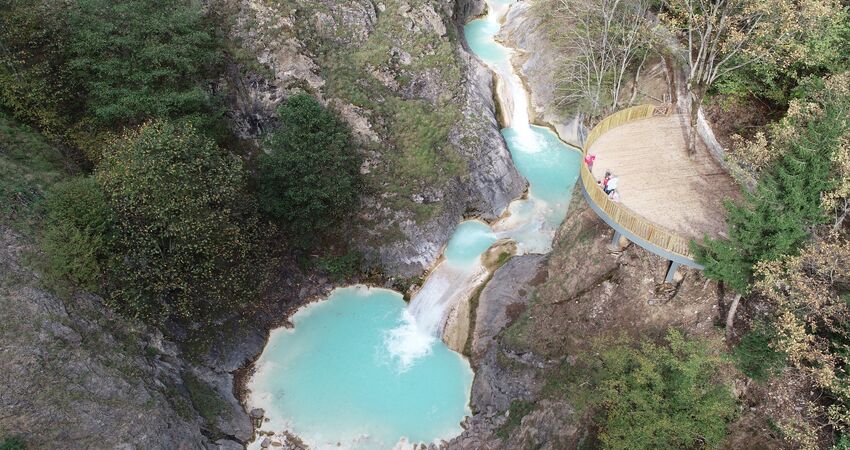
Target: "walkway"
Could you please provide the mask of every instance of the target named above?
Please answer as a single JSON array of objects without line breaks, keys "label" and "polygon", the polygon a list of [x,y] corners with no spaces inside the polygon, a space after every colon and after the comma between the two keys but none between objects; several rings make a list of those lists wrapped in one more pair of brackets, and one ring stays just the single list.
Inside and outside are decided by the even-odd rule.
[{"label": "walkway", "polygon": [[671,115],[646,118],[614,128],[599,137],[587,151],[597,157],[592,171],[597,180],[603,177],[605,170],[612,170],[619,179],[618,189],[621,203],[644,218],[683,237],[700,239],[705,234],[715,237],[725,229],[725,210],[723,206],[723,199],[738,197],[739,190],[732,180],[703,146],[693,158],[687,156],[687,117],[682,115]]},{"label": "walkway", "polygon": [[[737,186],[701,144],[693,157],[687,156],[687,121],[682,115],[667,116],[656,111],[654,105],[641,105],[623,110],[606,117],[587,136],[582,152],[596,155],[592,174],[583,164],[580,174],[583,193],[593,210],[615,231],[614,244],[623,236],[641,247],[670,261],[666,281],[671,282],[679,264],[702,269],[695,260],[690,248],[690,242],[705,235],[716,236],[724,231],[726,212],[722,201],[727,198],[735,198],[739,195]],[[605,195],[597,184],[606,170],[611,170],[619,179],[617,190],[621,200],[615,203]]]}]

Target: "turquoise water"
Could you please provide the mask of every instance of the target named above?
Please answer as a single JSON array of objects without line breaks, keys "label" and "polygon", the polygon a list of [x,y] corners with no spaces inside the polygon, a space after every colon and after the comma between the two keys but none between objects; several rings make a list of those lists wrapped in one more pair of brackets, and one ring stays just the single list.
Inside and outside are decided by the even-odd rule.
[{"label": "turquoise water", "polygon": [[504,87],[500,92],[508,98],[501,98],[504,110],[510,112],[510,127],[503,129],[502,133],[517,170],[529,181],[529,194],[527,199],[513,202],[509,208],[509,217],[496,225],[497,236],[510,238],[517,242],[519,253],[544,253],[549,251],[554,234],[565,216],[573,187],[577,179],[581,160],[580,153],[560,140],[556,133],[544,127],[534,126],[529,123],[529,109],[527,93],[521,79],[514,72],[510,61],[511,51],[496,41],[495,36],[501,27],[500,22],[511,0],[489,1],[490,12],[485,17],[472,21],[465,26],[464,31],[470,49],[493,70]]},{"label": "turquoise water", "polygon": [[468,267],[472,265],[478,257],[488,249],[497,239],[490,226],[482,222],[475,220],[463,222],[458,226],[448,244],[444,253],[445,258],[450,264],[461,267]]},{"label": "turquoise water", "polygon": [[506,48],[496,43],[493,36],[499,31],[500,25],[496,22],[485,20],[476,20],[467,24],[464,28],[464,33],[468,44],[473,53],[483,61],[490,64],[505,64],[508,62],[509,52]]},{"label": "turquoise water", "polygon": [[[518,171],[530,182],[528,198],[511,202],[507,216],[492,227],[475,220],[460,223],[445,248],[444,262],[435,267],[408,307],[398,292],[357,286],[334,290],[327,300],[303,307],[292,318],[294,329],[274,329],[248,386],[250,407],[264,408],[270,421],[263,424],[261,430],[280,432],[288,429],[302,438],[314,449],[384,450],[394,448],[401,440],[414,443],[448,439],[461,433],[460,423],[470,412],[468,404],[473,374],[467,360],[447,348],[439,338],[447,311],[461,299],[466,299],[487,275],[478,257],[498,239],[506,236],[517,242],[519,252],[549,252],[554,234],[565,216],[572,189],[578,177],[580,154],[560,140],[550,129],[529,125],[526,93],[520,79],[511,71],[510,51],[493,40],[501,17],[512,0],[490,0],[488,17],[468,23],[464,30],[470,49],[497,73],[510,97],[511,127],[501,130]],[[259,449],[259,439],[249,447]]]},{"label": "turquoise water", "polygon": [[440,438],[449,438],[461,432],[459,423],[470,412],[467,406],[473,374],[466,360],[443,345],[434,345],[429,353],[404,370],[400,369],[385,350],[387,333],[406,320],[404,316],[406,305],[401,295],[393,291],[356,286],[334,290],[327,300],[305,307],[292,317],[295,329],[276,329],[257,364],[257,372],[250,384],[252,404],[264,408],[273,421],[262,427],[274,430],[289,429],[314,444],[314,448],[336,448],[337,442],[350,449],[390,449],[404,436],[411,442],[428,442]]}]

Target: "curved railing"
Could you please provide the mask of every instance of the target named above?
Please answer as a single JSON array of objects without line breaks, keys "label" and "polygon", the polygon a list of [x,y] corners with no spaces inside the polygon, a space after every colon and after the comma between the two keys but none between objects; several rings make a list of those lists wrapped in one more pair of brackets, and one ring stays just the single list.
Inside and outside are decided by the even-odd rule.
[{"label": "curved railing", "polygon": [[[585,195],[593,208],[609,225],[637,244],[669,259],[692,267],[701,268],[693,259],[693,255],[690,250],[690,239],[681,236],[647,220],[621,203],[610,200],[600,187],[586,164],[581,163],[580,176]],[[588,135],[582,148],[583,155],[587,155],[588,151],[598,138],[612,129],[631,122],[651,117],[659,112],[654,105],[641,105],[622,110],[607,117],[594,127]]]}]

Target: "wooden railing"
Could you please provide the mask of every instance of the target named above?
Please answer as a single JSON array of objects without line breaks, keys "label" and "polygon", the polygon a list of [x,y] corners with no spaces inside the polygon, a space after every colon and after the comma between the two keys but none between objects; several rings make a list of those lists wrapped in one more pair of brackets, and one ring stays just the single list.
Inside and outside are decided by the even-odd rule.
[{"label": "wooden railing", "polygon": [[[610,201],[585,163],[581,163],[580,175],[583,186],[589,197],[613,222],[638,237],[662,249],[693,261],[693,256],[690,251],[689,240],[674,233],[645,219],[637,213],[618,202]],[[588,151],[598,138],[613,128],[635,121],[651,117],[656,114],[656,108],[652,105],[641,105],[622,110],[607,117],[594,127],[588,135],[582,149],[583,154],[587,155]]]}]

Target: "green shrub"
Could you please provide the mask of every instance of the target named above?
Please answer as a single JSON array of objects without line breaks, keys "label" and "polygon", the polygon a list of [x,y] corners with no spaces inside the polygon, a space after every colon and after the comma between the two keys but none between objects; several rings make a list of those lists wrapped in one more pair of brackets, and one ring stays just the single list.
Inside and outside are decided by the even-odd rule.
[{"label": "green shrub", "polygon": [[69,115],[65,105],[70,102],[76,89],[66,65],[65,50],[67,46],[67,36],[63,31],[63,21],[68,9],[65,3],[46,0],[0,0],[0,50],[0,107],[13,115],[17,119],[37,127],[50,137],[61,135],[69,123]]},{"label": "green shrub", "polygon": [[82,177],[58,184],[48,192],[46,204],[47,216],[47,224],[43,239],[43,249],[48,257],[47,270],[56,277],[67,280],[84,289],[91,291],[97,290],[102,274],[101,264],[106,255],[106,246],[112,222],[111,214],[105,197],[93,178],[89,177]]},{"label": "green shrub", "polygon": [[761,382],[767,380],[781,368],[785,361],[785,355],[770,347],[773,337],[766,327],[762,325],[758,325],[752,330],[745,334],[740,342],[733,351],[733,358],[737,367],[745,374],[754,380]]},{"label": "green shrub", "polygon": [[110,303],[117,309],[146,320],[156,322],[168,319],[205,321],[242,306],[262,289],[263,267],[259,245],[264,232],[260,227],[255,204],[245,191],[246,173],[239,159],[219,149],[213,141],[200,135],[191,125],[178,126],[167,122],[151,122],[128,134],[108,151],[96,173],[96,178],[107,199],[115,219],[114,231],[109,250]]},{"label": "green shrub", "polygon": [[324,256],[319,259],[318,266],[325,271],[336,281],[350,278],[359,273],[362,256],[358,251],[350,251],[341,256],[331,255]]},{"label": "green shrub", "polygon": [[833,446],[832,446],[830,450],[850,450],[850,439],[845,435],[840,435]]},{"label": "green shrub", "polygon": [[645,342],[636,347],[624,340],[598,343],[594,349],[594,355],[585,355],[582,362],[590,367],[591,403],[598,410],[595,420],[604,449],[647,449],[716,447],[724,438],[727,424],[736,416],[735,401],[728,388],[720,379],[722,360],[708,349],[704,342],[685,339],[678,331],[670,330],[663,346]]},{"label": "green shrub", "polygon": [[496,431],[496,435],[503,439],[507,439],[510,435],[521,423],[522,419],[534,409],[534,404],[530,402],[515,400],[511,402],[508,413],[508,420]]},{"label": "green shrub", "polygon": [[228,410],[228,405],[214,389],[191,373],[185,371],[182,375],[184,384],[189,394],[191,402],[208,426],[215,427],[217,417],[224,413]]},{"label": "green shrub", "polygon": [[350,130],[337,115],[321,106],[315,99],[304,93],[292,97],[277,110],[282,126],[266,138],[264,146],[268,153],[261,156],[259,164],[260,172],[259,195],[261,206],[267,214],[285,226],[300,244],[307,245],[318,234],[322,234],[335,226],[348,216],[357,198],[359,183],[359,168],[361,159],[351,144]]},{"label": "green shrub", "polygon": [[26,446],[24,442],[20,437],[14,436],[6,437],[0,442],[0,450],[26,450]]},{"label": "green shrub", "polygon": [[222,56],[218,48],[213,29],[206,21],[199,3],[186,0],[78,0],[69,12],[69,66],[74,76],[86,89],[85,103],[88,117],[92,118],[99,127],[113,128],[117,125],[137,125],[148,118],[174,118],[191,116],[202,121],[215,110],[213,99],[204,86],[217,72]]}]

